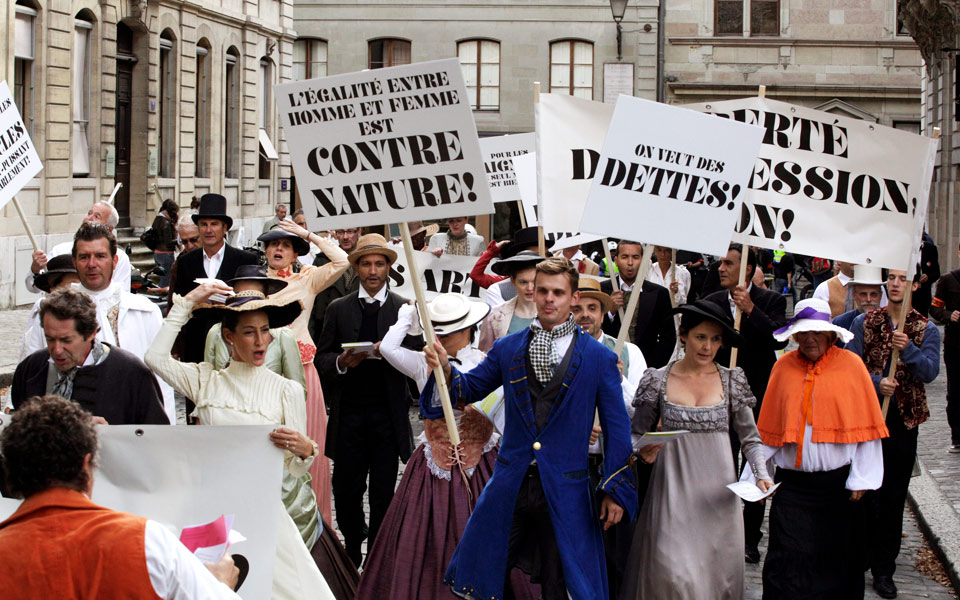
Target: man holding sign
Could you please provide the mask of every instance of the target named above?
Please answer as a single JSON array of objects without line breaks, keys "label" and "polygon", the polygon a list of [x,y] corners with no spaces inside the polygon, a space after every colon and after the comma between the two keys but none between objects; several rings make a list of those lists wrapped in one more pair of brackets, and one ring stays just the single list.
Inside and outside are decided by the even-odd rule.
[{"label": "man holding sign", "polygon": [[[537,318],[529,328],[499,340],[482,363],[466,375],[450,365],[441,343],[425,350],[429,367],[441,366],[451,387],[451,400],[458,405],[480,400],[502,384],[505,396],[505,423],[497,467],[481,495],[444,578],[457,595],[481,598],[513,598],[512,587],[503,588],[507,573],[516,565],[538,578],[545,600],[608,598],[604,551],[588,473],[588,445],[595,414],[598,410],[604,434],[604,479],[598,489],[605,494],[598,514],[607,530],[625,516],[632,521],[637,509],[635,480],[628,462],[631,453],[629,419],[623,401],[616,356],[574,322],[570,307],[579,300],[577,272],[567,259],[553,257],[537,264],[536,285]],[[533,548],[537,547],[539,561],[535,561]]]}]

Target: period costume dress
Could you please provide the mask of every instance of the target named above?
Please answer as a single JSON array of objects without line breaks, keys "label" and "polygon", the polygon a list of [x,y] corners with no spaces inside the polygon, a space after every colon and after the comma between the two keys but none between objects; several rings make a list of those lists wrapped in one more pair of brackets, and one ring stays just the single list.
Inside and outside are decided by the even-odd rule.
[{"label": "period costume dress", "polygon": [[[316,295],[336,281],[349,265],[346,253],[328,238],[321,238],[321,250],[331,261],[319,267],[303,266],[298,274],[288,269],[282,270],[268,269],[269,276],[283,279],[289,285],[270,297],[281,303],[294,299],[302,301],[305,309],[289,327],[295,335],[303,367],[307,393],[307,410],[306,435],[323,447],[325,442],[327,423],[327,413],[318,373],[313,361],[317,351],[308,329]],[[325,522],[332,523],[332,502],[330,460],[322,455],[316,458],[309,470],[312,480],[311,485],[315,493]]]},{"label": "period costume dress", "polygon": [[687,430],[692,432],[663,446],[653,466],[651,480],[638,520],[620,598],[705,600],[742,599],[744,591],[744,538],[740,499],[724,486],[736,481],[736,469],[729,451],[731,427],[740,440],[753,472],[761,479],[769,479],[765,468],[763,450],[752,412],[755,400],[742,370],[717,367],[724,395],[717,403],[706,406],[688,406],[671,403],[667,395],[667,381],[673,362],[662,368],[647,370],[640,382],[634,404],[632,431],[635,441],[662,422],[662,431]]},{"label": "period costume dress", "polygon": [[[202,425],[282,425],[302,433],[306,430],[305,392],[300,384],[277,375],[264,366],[256,366],[241,362],[233,362],[225,369],[217,371],[208,363],[183,363],[172,359],[170,352],[178,333],[190,317],[194,304],[174,295],[174,304],[145,358],[148,365],[177,391],[195,400],[196,407],[194,414]],[[276,599],[335,598],[315,563],[296,525],[281,503],[278,507],[276,558],[274,564],[272,597]],[[314,455],[304,459],[284,450],[285,472],[296,479],[305,474],[318,453],[315,448]]]},{"label": "period costume dress", "polygon": [[[419,321],[415,307],[408,304],[400,309],[397,321],[383,338],[379,350],[390,364],[415,381],[421,392],[421,413],[424,417],[424,430],[417,439],[418,445],[407,465],[364,568],[357,594],[357,599],[414,598],[425,600],[455,597],[441,579],[481,491],[493,472],[499,438],[490,419],[473,405],[458,413],[458,429],[462,440],[463,474],[456,465],[442,412],[435,404],[434,386],[423,354],[401,347],[406,335],[419,335]],[[469,371],[483,360],[485,354],[471,346],[465,346],[452,358],[462,371]],[[495,392],[486,404],[489,410],[495,406],[502,395]]]}]

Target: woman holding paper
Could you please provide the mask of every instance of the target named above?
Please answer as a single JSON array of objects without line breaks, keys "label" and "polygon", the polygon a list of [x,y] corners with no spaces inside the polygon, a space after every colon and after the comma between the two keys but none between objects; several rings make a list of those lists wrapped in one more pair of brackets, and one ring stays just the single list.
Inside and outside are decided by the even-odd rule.
[{"label": "woman holding paper", "polygon": [[[269,329],[289,325],[301,313],[302,307],[298,300],[279,301],[266,299],[262,292],[250,290],[235,295],[224,305],[201,304],[217,293],[229,294],[233,291],[220,282],[202,284],[183,297],[174,294],[172,308],[144,358],[154,372],[179,392],[196,402],[195,414],[202,425],[276,425],[270,436],[271,444],[283,450],[284,469],[296,478],[304,475],[319,452],[317,445],[304,434],[306,419],[304,388],[298,383],[277,375],[264,366],[267,348],[271,340]],[[282,504],[278,502],[276,556],[274,564],[272,599],[330,598],[334,596],[304,543],[296,525]],[[170,351],[179,332],[194,311],[221,322],[224,339],[232,348],[232,361],[226,369],[217,372],[209,363],[183,363],[171,358]]]},{"label": "woman holding paper", "polygon": [[[316,347],[309,333],[308,327],[316,296],[339,278],[349,265],[346,253],[329,238],[324,238],[312,233],[289,220],[281,220],[273,229],[259,236],[258,241],[265,243],[269,277],[283,279],[288,285],[272,296],[279,301],[299,300],[305,308],[290,326],[296,338],[305,377],[307,394],[307,411],[306,434],[323,448],[326,439],[327,414],[319,377],[313,360],[316,353]],[[332,502],[330,460],[321,453],[310,468],[311,485],[316,495],[323,519],[328,523],[332,523]],[[300,266],[299,271],[293,272],[299,256],[309,254],[311,242],[317,246],[330,261],[320,267]]]},{"label": "woman holding paper", "polygon": [[[685,348],[684,357],[659,369],[648,369],[641,380],[635,398],[632,432],[640,461],[654,464],[646,497],[639,516],[620,596],[621,600],[641,598],[682,598],[686,600],[742,599],[744,590],[744,538],[740,499],[725,486],[736,480],[736,470],[729,448],[729,429],[733,427],[762,491],[774,485],[765,468],[763,449],[751,410],[755,400],[742,370],[724,368],[713,361],[722,344],[737,345],[740,340],[727,313],[712,304],[699,301],[676,308],[681,317],[679,339]],[[663,431],[686,431],[690,432],[663,443],[640,446],[642,437],[660,423]]]}]

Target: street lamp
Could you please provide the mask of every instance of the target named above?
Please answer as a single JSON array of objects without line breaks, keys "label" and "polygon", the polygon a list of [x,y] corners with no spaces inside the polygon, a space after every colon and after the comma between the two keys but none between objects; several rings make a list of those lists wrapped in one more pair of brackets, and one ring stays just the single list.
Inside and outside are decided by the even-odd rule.
[{"label": "street lamp", "polygon": [[617,27],[617,59],[618,61],[622,60],[622,29],[621,22],[624,17],[627,5],[629,0],[610,0],[611,10],[613,15],[613,19]]}]

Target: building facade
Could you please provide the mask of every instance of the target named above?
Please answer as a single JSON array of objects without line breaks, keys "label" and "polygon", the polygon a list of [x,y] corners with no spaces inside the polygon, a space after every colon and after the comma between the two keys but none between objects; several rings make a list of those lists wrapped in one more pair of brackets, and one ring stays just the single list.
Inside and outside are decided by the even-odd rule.
[{"label": "building facade", "polygon": [[[43,250],[70,239],[92,202],[109,198],[119,182],[114,204],[121,218],[120,227],[138,231],[151,224],[162,199],[173,198],[183,207],[206,192],[223,193],[238,228],[259,232],[259,223],[272,214],[274,203],[289,198],[290,167],[277,118],[272,85],[290,79],[293,73],[293,0],[203,0],[195,3],[176,0],[8,0],[1,21],[7,30],[7,43],[0,46],[0,58],[8,81],[45,169],[16,196]],[[33,299],[22,286],[33,250],[13,206],[7,205],[0,228],[0,306],[21,305]]]},{"label": "building facade", "polygon": [[958,126],[958,76],[957,63],[960,50],[960,3],[955,0],[935,0],[931,2],[915,0],[901,1],[900,20],[917,44],[924,60],[924,79],[923,130],[929,136],[935,127],[940,129],[940,139],[927,218],[927,230],[938,245],[941,268],[943,272],[960,267],[957,250],[960,243],[960,210],[957,205],[960,194],[960,134]]}]

